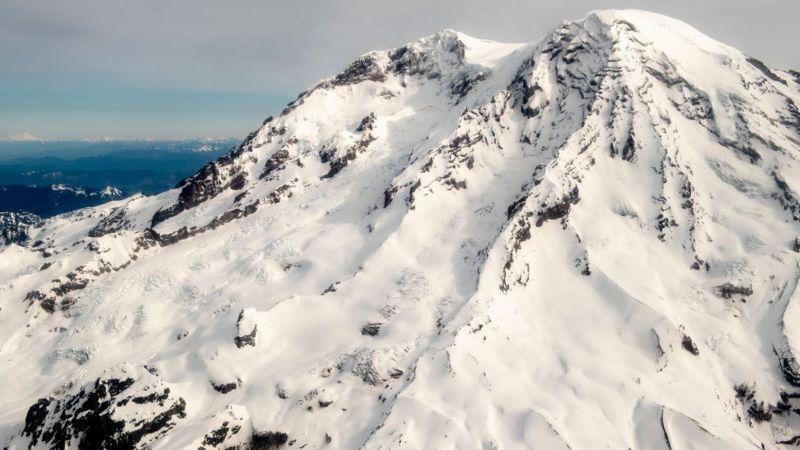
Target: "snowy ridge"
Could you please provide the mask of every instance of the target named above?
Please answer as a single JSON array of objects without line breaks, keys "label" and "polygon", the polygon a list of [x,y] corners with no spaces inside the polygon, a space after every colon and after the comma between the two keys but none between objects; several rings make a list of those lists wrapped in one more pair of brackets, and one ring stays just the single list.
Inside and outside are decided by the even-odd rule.
[{"label": "snowy ridge", "polygon": [[122,196],[122,192],[118,188],[111,186],[107,186],[99,190],[93,190],[88,192],[85,188],[77,186],[72,186],[64,184],[51,184],[50,189],[54,191],[69,191],[78,196],[96,196],[112,198],[118,198]]},{"label": "snowy ridge", "polygon": [[368,53],[299,96],[279,117],[268,119],[237,148],[161,195],[132,197],[49,219],[32,231],[25,246],[11,245],[0,252],[0,399],[0,441],[10,448],[57,448],[99,445],[145,448],[587,448],[778,448],[800,442],[800,376],[796,289],[800,275],[800,185],[800,86],[795,73],[775,70],[672,19],[640,11],[605,11],[567,22],[534,44],[495,44],[448,30],[395,49]]}]

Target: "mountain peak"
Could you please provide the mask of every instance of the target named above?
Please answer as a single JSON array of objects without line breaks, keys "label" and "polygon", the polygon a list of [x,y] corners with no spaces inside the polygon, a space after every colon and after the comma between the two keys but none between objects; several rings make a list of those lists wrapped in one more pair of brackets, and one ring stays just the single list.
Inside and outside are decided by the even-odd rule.
[{"label": "mountain peak", "polygon": [[[0,354],[8,369],[0,374],[0,395],[9,405],[0,412],[0,435],[11,448],[40,445],[55,448],[119,442],[134,448],[218,447],[463,448],[681,448],[752,448],[800,441],[800,428],[791,410],[800,409],[799,325],[800,177],[800,88],[794,78],[660,16],[636,11],[597,12],[564,24],[534,44],[499,44],[447,30],[394,49],[370,52],[302,94],[230,152],[160,195],[132,197],[53,218],[24,230],[27,241],[0,250]],[[114,429],[89,431],[86,423],[115,423]]]},{"label": "mountain peak", "polygon": [[627,22],[634,27],[629,31],[654,32],[659,29],[663,32],[686,34],[704,34],[695,28],[680,20],[666,15],[649,11],[637,9],[604,9],[602,10],[593,10],[581,18],[573,21],[578,23],[589,22],[611,26],[621,22]]}]

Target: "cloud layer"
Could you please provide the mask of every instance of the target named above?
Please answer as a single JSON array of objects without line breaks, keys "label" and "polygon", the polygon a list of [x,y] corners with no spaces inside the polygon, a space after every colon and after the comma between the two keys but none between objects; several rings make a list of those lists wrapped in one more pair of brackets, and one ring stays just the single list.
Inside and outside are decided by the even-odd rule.
[{"label": "cloud layer", "polygon": [[[796,18],[800,16],[800,3],[795,0],[657,0],[599,1],[511,0],[490,2],[474,0],[403,1],[365,0],[240,0],[233,2],[210,0],[180,0],[164,1],[84,0],[65,2],[38,0],[6,0],[0,6],[0,89],[0,116],[0,135],[28,131],[46,136],[57,134],[122,134],[132,137],[163,134],[223,135],[243,133],[322,76],[336,72],[354,57],[371,49],[392,47],[448,27],[477,37],[512,42],[534,41],[565,18],[577,17],[593,9],[634,7],[664,13],[686,21],[714,37],[737,47],[778,68],[800,67],[800,47],[796,46]],[[68,125],[56,124],[63,111],[72,111]],[[214,109],[216,120],[202,109]]]}]

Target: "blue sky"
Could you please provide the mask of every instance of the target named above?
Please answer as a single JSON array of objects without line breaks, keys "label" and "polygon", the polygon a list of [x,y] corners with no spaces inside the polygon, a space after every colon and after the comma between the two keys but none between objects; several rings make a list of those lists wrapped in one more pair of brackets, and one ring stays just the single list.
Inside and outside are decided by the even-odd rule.
[{"label": "blue sky", "polygon": [[44,80],[33,82],[21,80],[13,83],[2,83],[0,89],[0,130],[5,129],[5,136],[27,133],[43,138],[72,139],[106,136],[125,138],[237,137],[258,126],[266,115],[279,110],[291,99],[288,93],[271,93],[267,91],[239,92],[199,89],[189,90],[176,86],[139,86],[107,80],[92,83],[87,81],[65,83],[61,80]]},{"label": "blue sky", "polygon": [[667,14],[688,22],[706,33],[765,61],[774,68],[800,68],[800,46],[795,45],[800,0],[445,0],[430,1],[416,0],[238,0],[234,2],[215,0],[1,0],[0,13],[0,137],[27,133],[49,139],[109,136],[124,138],[163,138],[243,136],[320,78],[337,72],[356,56],[372,49],[392,47],[449,27],[477,37],[510,42],[533,42],[564,19],[578,17],[593,9],[638,8]]}]

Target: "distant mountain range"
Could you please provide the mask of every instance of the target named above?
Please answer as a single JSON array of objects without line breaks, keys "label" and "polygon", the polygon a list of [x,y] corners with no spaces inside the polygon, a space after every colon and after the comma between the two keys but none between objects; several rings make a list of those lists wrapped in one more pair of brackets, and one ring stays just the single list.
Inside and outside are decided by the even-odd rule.
[{"label": "distant mountain range", "polygon": [[78,187],[61,184],[55,184],[48,186],[0,185],[0,212],[28,212],[43,217],[49,217],[65,212],[89,206],[93,206],[123,197],[123,192],[113,186],[108,186],[101,189],[96,189],[85,187]]},{"label": "distant mountain range", "polygon": [[0,140],[0,162],[27,157],[52,157],[73,160],[90,156],[98,156],[118,152],[141,152],[154,151],[164,153],[200,153],[219,150],[226,151],[240,142],[240,138],[202,138],[167,140],[152,140],[148,139],[134,140],[119,140],[104,138],[69,140],[36,140],[28,141]]},{"label": "distant mountain range", "polygon": [[181,141],[76,141],[20,142],[0,141],[0,211],[26,211],[45,217],[100,203],[134,193],[153,194],[167,190],[201,166],[226,152],[238,142],[234,140],[207,140],[196,139]]}]

